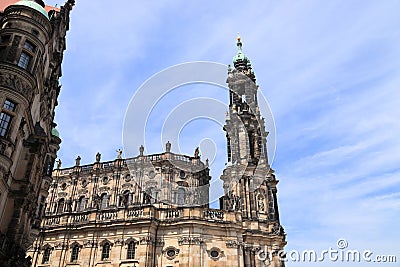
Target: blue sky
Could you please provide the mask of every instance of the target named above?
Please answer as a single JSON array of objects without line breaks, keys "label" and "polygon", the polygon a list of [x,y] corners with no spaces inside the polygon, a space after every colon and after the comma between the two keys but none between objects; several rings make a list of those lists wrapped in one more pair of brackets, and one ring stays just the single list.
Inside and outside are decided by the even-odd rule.
[{"label": "blue sky", "polygon": [[[288,244],[287,249],[313,249],[320,251],[334,247],[338,238],[346,238],[350,249],[369,249],[378,254],[396,255],[400,262],[400,221],[400,125],[399,121],[400,91],[400,0],[372,1],[251,1],[247,2],[223,1],[190,2],[186,1],[149,1],[145,2],[121,0],[113,4],[109,1],[78,1],[72,13],[70,30],[67,37],[67,48],[63,64],[62,89],[55,118],[63,141],[59,154],[64,166],[72,166],[77,155],[82,156],[82,163],[92,163],[98,150],[105,160],[115,159],[115,149],[122,148],[122,129],[125,112],[132,96],[140,85],[157,72],[176,64],[192,61],[213,61],[229,65],[236,51],[235,39],[238,31],[242,34],[244,52],[251,59],[258,83],[270,106],[275,118],[277,147],[273,166],[279,180],[279,199],[281,220],[286,229]],[[204,137],[212,139],[219,154],[212,166],[213,180],[217,180],[224,165],[225,135],[219,125],[209,120],[196,120],[183,129],[180,138],[180,151],[189,155]],[[160,114],[166,114],[179,102],[194,96],[215,98],[226,103],[228,99],[223,90],[195,85],[181,88],[159,103]],[[148,153],[162,152],[162,147],[159,135],[153,143],[149,141]],[[154,131],[162,127],[163,119],[155,115],[151,119]],[[290,263],[286,266],[330,265],[327,263]],[[400,266],[399,263],[385,264],[370,264],[370,266]],[[212,190],[218,192],[219,182],[214,182]],[[348,263],[338,262],[330,264],[352,266]],[[47,4],[63,3],[49,0]]]}]

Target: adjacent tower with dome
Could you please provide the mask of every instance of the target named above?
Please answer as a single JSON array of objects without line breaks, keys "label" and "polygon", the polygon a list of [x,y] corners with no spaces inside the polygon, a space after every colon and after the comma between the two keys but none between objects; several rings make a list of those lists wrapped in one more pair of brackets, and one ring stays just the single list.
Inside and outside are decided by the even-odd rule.
[{"label": "adjacent tower with dome", "polygon": [[57,100],[61,87],[58,80],[62,74],[61,67],[64,51],[66,47],[66,33],[69,27],[70,12],[74,4],[74,0],[69,0],[59,8],[47,6],[40,0],[24,0],[20,1],[6,0],[1,0],[0,5],[0,266],[30,266],[30,258],[25,254],[38,235],[49,187],[52,182],[52,177],[53,166],[61,141],[55,128],[54,116],[55,108],[58,104]]}]

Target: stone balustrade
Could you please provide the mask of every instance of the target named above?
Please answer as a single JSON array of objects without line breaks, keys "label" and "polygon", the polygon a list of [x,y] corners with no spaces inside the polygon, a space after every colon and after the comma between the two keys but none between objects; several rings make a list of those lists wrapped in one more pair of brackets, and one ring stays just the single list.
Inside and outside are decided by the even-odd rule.
[{"label": "stone balustrade", "polygon": [[106,223],[118,221],[147,220],[151,218],[154,218],[160,221],[170,222],[177,220],[204,220],[225,223],[233,223],[241,221],[240,213],[232,211],[224,211],[216,209],[210,209],[197,207],[187,208],[171,208],[167,209],[157,208],[153,206],[146,206],[144,207],[116,208],[101,210],[89,210],[82,212],[66,212],[62,214],[54,215],[47,214],[42,223],[42,227],[55,227],[63,225],[73,225],[91,223]]},{"label": "stone balustrade", "polygon": [[224,212],[219,210],[213,209],[208,209],[203,211],[204,216],[206,219],[217,220],[224,220]]}]

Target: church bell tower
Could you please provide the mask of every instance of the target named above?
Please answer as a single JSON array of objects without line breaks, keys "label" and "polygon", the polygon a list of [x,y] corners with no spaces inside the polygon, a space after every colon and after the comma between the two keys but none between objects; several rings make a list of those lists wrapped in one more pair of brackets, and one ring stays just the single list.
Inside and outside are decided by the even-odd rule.
[{"label": "church bell tower", "polygon": [[280,225],[277,198],[277,190],[276,186],[278,182],[275,178],[274,172],[271,168],[268,162],[267,147],[267,139],[268,133],[265,128],[265,122],[260,113],[257,96],[258,86],[256,83],[256,78],[250,60],[242,51],[242,44],[240,36],[237,39],[237,53],[233,59],[233,69],[229,65],[227,82],[229,89],[229,110],[226,116],[226,122],[224,126],[225,133],[226,131],[228,163],[221,177],[223,181],[224,191],[224,196],[220,198],[221,209],[241,211],[244,220],[259,220],[275,226]]}]

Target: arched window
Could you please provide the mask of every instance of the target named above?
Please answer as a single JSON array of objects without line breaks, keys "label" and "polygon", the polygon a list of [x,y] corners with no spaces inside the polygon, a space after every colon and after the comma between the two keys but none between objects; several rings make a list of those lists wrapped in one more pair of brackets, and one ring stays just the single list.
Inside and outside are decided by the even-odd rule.
[{"label": "arched window", "polygon": [[154,188],[148,188],[144,194],[144,204],[149,204],[154,203]]},{"label": "arched window", "polygon": [[108,207],[109,203],[109,199],[107,194],[105,192],[101,197],[101,209],[104,209]]},{"label": "arched window", "polygon": [[255,144],[254,131],[253,133],[252,131],[248,133],[249,142],[250,148],[250,156],[253,158],[255,158],[254,150],[255,146]]},{"label": "arched window", "polygon": [[131,197],[130,192],[131,191],[127,190],[123,193],[123,203],[122,203],[124,206],[132,204],[130,203],[131,201]]},{"label": "arched window", "polygon": [[62,213],[64,209],[65,200],[63,198],[59,200],[58,203],[57,209],[57,213]]},{"label": "arched window", "polygon": [[179,205],[183,205],[185,202],[185,189],[181,188],[178,189],[177,200],[178,200],[177,203]]},{"label": "arched window", "polygon": [[85,209],[86,201],[85,197],[83,196],[79,198],[78,203],[78,211],[83,211]]},{"label": "arched window", "polygon": [[136,245],[134,241],[130,241],[128,244],[127,253],[127,259],[134,259],[135,257],[135,255]]},{"label": "arched window", "polygon": [[158,196],[158,192],[156,190],[158,189],[154,188],[151,188],[149,189],[150,203],[157,203]]},{"label": "arched window", "polygon": [[50,256],[51,252],[51,248],[49,247],[47,247],[44,251],[42,260],[42,264],[46,264],[49,263]]},{"label": "arched window", "polygon": [[79,249],[80,249],[78,244],[77,244],[72,247],[71,256],[71,262],[76,262],[78,259],[79,253]]},{"label": "arched window", "polygon": [[109,259],[110,251],[110,242],[109,244],[108,242],[104,244],[102,248],[102,253],[101,260],[104,260],[102,261]]}]

